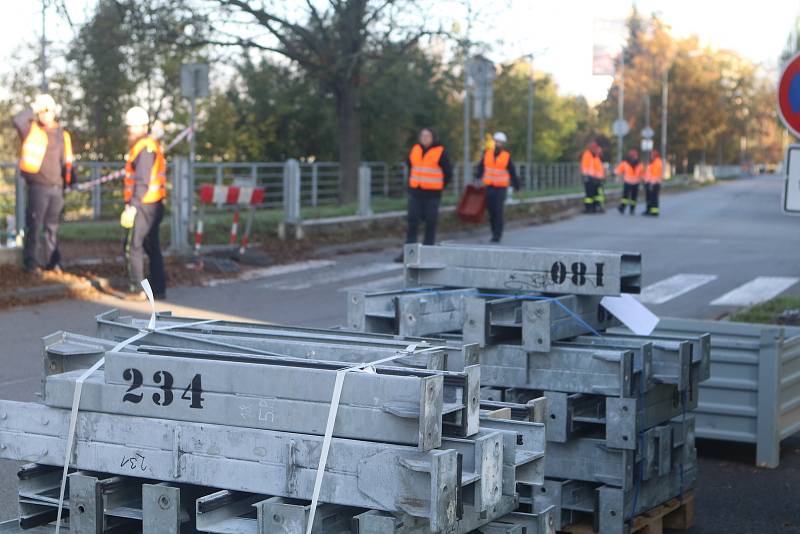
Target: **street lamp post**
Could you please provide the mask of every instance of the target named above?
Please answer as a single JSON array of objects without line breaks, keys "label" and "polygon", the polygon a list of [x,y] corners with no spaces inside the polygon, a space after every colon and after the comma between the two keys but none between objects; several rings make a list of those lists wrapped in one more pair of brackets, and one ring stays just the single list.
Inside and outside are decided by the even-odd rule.
[{"label": "street lamp post", "polygon": [[534,94],[535,89],[534,82],[533,60],[533,56],[531,56],[531,73],[529,78],[528,97],[527,124],[526,155],[526,186],[530,188],[532,177],[533,153],[533,116]]},{"label": "street lamp post", "polygon": [[668,115],[668,88],[669,68],[664,70],[662,77],[662,100],[661,135],[661,157],[667,162],[667,137],[668,127],[667,123]]}]

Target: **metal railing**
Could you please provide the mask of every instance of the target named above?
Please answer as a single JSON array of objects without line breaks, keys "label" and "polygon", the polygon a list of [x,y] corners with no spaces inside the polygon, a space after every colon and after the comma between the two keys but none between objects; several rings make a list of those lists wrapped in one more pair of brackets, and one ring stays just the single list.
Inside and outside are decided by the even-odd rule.
[{"label": "metal railing", "polygon": [[[285,222],[300,222],[303,209],[338,206],[337,213],[370,216],[376,211],[402,208],[397,202],[374,203],[379,199],[403,199],[406,194],[408,168],[405,162],[363,162],[359,172],[359,194],[354,209],[341,205],[339,194],[341,190],[341,173],[339,164],[334,162],[255,162],[195,163],[192,181],[187,159],[177,157],[169,160],[168,209],[172,214],[173,242],[183,243],[194,224],[194,212],[198,202],[200,188],[204,185],[247,185],[265,188],[264,208],[268,210],[283,210]],[[120,214],[123,203],[121,182],[117,180],[91,186],[86,190],[66,192],[64,218],[66,223],[77,221],[112,221]],[[537,193],[557,193],[572,190],[582,185],[578,163],[518,163],[518,174],[525,190]],[[3,232],[1,242],[13,239],[24,226],[25,188],[14,163],[0,163],[0,228]],[[91,182],[123,167],[124,162],[80,162],[74,166],[75,184]],[[471,168],[466,181],[462,166],[454,165],[453,182],[445,191],[445,197],[452,203],[472,179]],[[237,208],[220,204],[212,207],[209,215],[226,212]]]}]

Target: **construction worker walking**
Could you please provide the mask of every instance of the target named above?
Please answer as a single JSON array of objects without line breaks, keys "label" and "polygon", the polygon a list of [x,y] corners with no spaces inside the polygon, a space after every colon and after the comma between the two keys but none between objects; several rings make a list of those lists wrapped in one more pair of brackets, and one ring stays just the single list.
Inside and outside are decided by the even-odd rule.
[{"label": "construction worker walking", "polygon": [[[423,244],[431,246],[435,243],[439,209],[443,189],[449,184],[452,176],[452,168],[446,149],[439,141],[434,131],[430,128],[423,128],[419,135],[419,142],[414,145],[410,151],[407,162],[409,170],[408,181],[407,228],[406,243],[416,243],[418,239],[418,230],[421,222],[425,224]],[[402,253],[396,260],[402,262]]]},{"label": "construction worker walking", "polygon": [[658,216],[660,212],[659,203],[660,189],[664,174],[663,163],[658,150],[653,150],[651,154],[651,161],[647,166],[644,174],[644,178],[646,195],[646,209],[642,215],[654,216]]},{"label": "construction worker walking", "polygon": [[35,98],[30,107],[13,116],[13,122],[22,142],[19,164],[19,170],[27,185],[27,198],[23,258],[24,268],[27,272],[38,273],[43,269],[60,271],[60,256],[57,237],[60,220],[64,205],[64,187],[72,182],[73,151],[70,134],[58,124],[56,114],[56,103],[50,95],[42,94]]},{"label": "construction worker walking", "polygon": [[638,194],[639,186],[643,173],[643,166],[639,159],[638,151],[632,148],[625,158],[620,162],[616,168],[615,173],[623,178],[623,193],[622,198],[618,207],[619,213],[623,215],[627,206],[631,215],[634,214],[638,199]]},{"label": "construction worker walking", "polygon": [[163,200],[166,196],[166,161],[161,145],[149,132],[149,116],[143,108],[136,106],[128,110],[125,117],[128,133],[128,142],[130,150],[126,158],[124,186],[124,195],[125,207],[120,219],[121,226],[127,230],[124,241],[124,254],[126,259],[129,281],[129,298],[140,300],[146,297],[140,289],[140,283],[144,278],[144,252],[149,258],[149,273],[147,277],[156,299],[166,298],[166,278],[163,258],[160,247],[159,228],[164,216]]},{"label": "construction worker walking", "polygon": [[504,207],[509,186],[518,191],[520,189],[520,185],[516,170],[509,151],[505,147],[507,140],[506,134],[502,132],[495,132],[493,136],[494,146],[486,149],[482,158],[476,168],[475,177],[481,179],[486,189],[486,205],[490,220],[491,232],[491,242],[501,242],[504,224]]},{"label": "construction worker walking", "polygon": [[592,141],[584,151],[581,158],[581,172],[585,188],[584,209],[585,213],[590,213],[603,212],[604,195],[603,184],[605,173],[601,157],[602,149],[598,143]]}]

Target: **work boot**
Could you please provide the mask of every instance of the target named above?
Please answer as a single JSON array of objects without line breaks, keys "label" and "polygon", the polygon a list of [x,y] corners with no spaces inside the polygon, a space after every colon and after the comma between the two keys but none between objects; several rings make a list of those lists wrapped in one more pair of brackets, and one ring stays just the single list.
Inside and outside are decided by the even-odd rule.
[{"label": "work boot", "polygon": [[625,209],[625,205],[623,204],[619,204],[618,206],[618,210],[620,214],[624,214]]}]

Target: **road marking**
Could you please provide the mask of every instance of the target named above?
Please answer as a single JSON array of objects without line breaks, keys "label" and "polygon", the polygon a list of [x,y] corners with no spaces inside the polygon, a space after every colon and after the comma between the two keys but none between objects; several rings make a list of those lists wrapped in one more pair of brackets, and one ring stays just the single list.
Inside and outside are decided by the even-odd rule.
[{"label": "road marking", "polygon": [[287,291],[295,291],[309,289],[316,286],[326,285],[347,280],[362,278],[391,271],[399,271],[403,269],[403,266],[395,263],[378,263],[365,266],[356,266],[350,269],[338,271],[327,269],[321,275],[297,284],[277,283],[273,283],[262,285],[263,288],[269,288]]},{"label": "road marking", "polygon": [[800,278],[792,277],[776,277],[760,276],[740,286],[716,299],[709,304],[714,305],[743,306],[749,306],[766,301],[778,295],[798,282]]},{"label": "road marking", "polygon": [[291,264],[279,265],[270,267],[245,271],[239,276],[235,278],[209,280],[204,285],[207,287],[212,287],[253,280],[294,273],[336,265],[336,261],[326,260],[310,260]]},{"label": "road marking", "polygon": [[381,278],[376,280],[360,284],[352,285],[338,289],[339,292],[347,292],[353,290],[379,290],[389,288],[393,288],[402,287],[402,284],[405,279],[404,275],[399,275],[385,278]]},{"label": "road marking", "polygon": [[701,274],[691,274],[681,273],[642,288],[642,293],[638,296],[638,300],[643,303],[654,304],[663,304],[714,280],[717,279],[717,275]]}]

